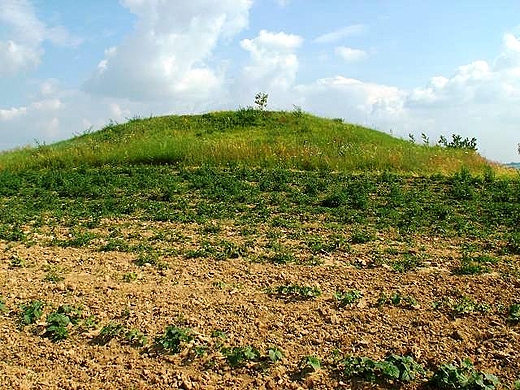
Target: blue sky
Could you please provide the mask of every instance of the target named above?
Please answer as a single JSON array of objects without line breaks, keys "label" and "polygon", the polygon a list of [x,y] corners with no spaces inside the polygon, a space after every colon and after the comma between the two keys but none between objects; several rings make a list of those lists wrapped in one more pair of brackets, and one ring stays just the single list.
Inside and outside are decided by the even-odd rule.
[{"label": "blue sky", "polygon": [[506,162],[520,159],[516,147],[520,136],[520,1],[430,1],[368,0],[364,1],[308,0],[192,0],[188,2],[169,0],[97,0],[74,2],[67,0],[0,0],[0,149],[69,138],[90,128],[98,129],[110,121],[122,122],[131,117],[230,109],[252,104],[255,92],[269,92],[269,108],[292,110],[295,104],[308,112],[329,117],[341,117],[350,122],[362,124],[405,138],[412,132],[418,140],[423,132],[432,140],[455,133],[468,137],[477,137],[480,152],[491,160]]}]

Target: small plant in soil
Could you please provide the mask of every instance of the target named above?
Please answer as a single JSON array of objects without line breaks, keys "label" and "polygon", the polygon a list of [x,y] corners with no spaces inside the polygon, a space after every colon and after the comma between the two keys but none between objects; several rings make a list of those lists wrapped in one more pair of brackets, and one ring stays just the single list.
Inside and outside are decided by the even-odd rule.
[{"label": "small plant in soil", "polygon": [[119,339],[123,343],[138,347],[146,345],[147,341],[147,337],[143,333],[136,329],[128,329],[119,323],[111,322],[102,328],[97,338],[97,342],[102,345],[105,345],[113,339]]},{"label": "small plant in soil", "polygon": [[134,281],[137,280],[137,273],[133,272],[127,272],[129,273],[125,273],[122,278],[124,282],[125,282],[129,283]]},{"label": "small plant in soil", "polygon": [[80,327],[80,331],[85,332],[90,329],[94,329],[97,328],[97,323],[95,318],[93,315],[89,315],[91,316],[86,317],[83,321],[79,326]]},{"label": "small plant in soil", "polygon": [[285,298],[302,299],[310,299],[315,298],[321,295],[321,291],[318,287],[314,286],[305,286],[294,284],[286,285],[276,287],[274,293],[281,297]]},{"label": "small plant in soil", "polygon": [[68,305],[62,305],[57,309],[57,313],[63,314],[69,317],[70,320],[73,325],[77,325],[82,318],[82,313],[83,311],[81,307],[76,307]]},{"label": "small plant in soil", "polygon": [[26,263],[24,259],[18,257],[13,255],[11,258],[9,265],[9,268],[22,268],[26,266]]},{"label": "small plant in soil", "polygon": [[497,259],[491,256],[487,255],[483,255],[473,256],[468,252],[464,252],[460,261],[460,265],[456,268],[455,268],[453,272],[458,275],[472,275],[485,273],[490,272],[490,268],[488,266],[491,264],[495,264],[499,261]]},{"label": "small plant in soil", "polygon": [[44,280],[53,283],[57,283],[64,280],[65,279],[63,275],[62,276],[62,271],[59,267],[53,266],[46,266],[44,269],[46,273]]},{"label": "small plant in soil", "polygon": [[100,332],[97,338],[98,342],[103,345],[108,343],[111,340],[117,337],[124,332],[124,328],[123,325],[113,322],[111,322],[103,327]]},{"label": "small plant in soil", "polygon": [[284,355],[282,351],[277,347],[270,347],[268,350],[268,354],[269,360],[273,363],[277,362],[283,359]]},{"label": "small plant in soil", "polygon": [[438,301],[433,302],[432,307],[437,310],[447,309],[454,316],[461,316],[469,314],[476,312],[487,313],[491,311],[492,309],[490,305],[484,302],[476,302],[473,298],[466,296],[462,296],[455,300],[445,297]]},{"label": "small plant in soil", "polygon": [[374,233],[369,231],[359,230],[355,230],[352,234],[350,241],[353,244],[364,244],[369,242],[375,240],[376,237]]},{"label": "small plant in soil", "polygon": [[509,308],[509,312],[508,321],[516,323],[520,322],[520,304],[512,304]]},{"label": "small plant in soil", "polygon": [[20,310],[21,308],[21,325],[27,325],[34,324],[42,315],[44,306],[45,306],[43,302],[37,300],[30,303],[26,305],[21,305]]},{"label": "small plant in soil", "polygon": [[213,330],[211,334],[211,337],[215,339],[214,344],[214,345],[216,349],[220,349],[224,344],[224,342],[228,337],[226,333],[220,330]]},{"label": "small plant in soil", "polygon": [[316,356],[312,355],[308,355],[304,357],[301,359],[299,366],[303,374],[307,374],[313,372],[315,372],[321,369],[321,359]]},{"label": "small plant in soil", "polygon": [[520,233],[511,233],[507,238],[507,240],[506,251],[511,254],[520,254]]},{"label": "small plant in soil", "polygon": [[419,256],[408,253],[404,253],[402,257],[392,262],[392,267],[395,271],[404,273],[405,272],[411,271],[422,266],[423,262]]},{"label": "small plant in soil", "polygon": [[418,303],[415,297],[411,296],[404,296],[397,292],[393,292],[389,297],[385,292],[381,292],[380,296],[378,298],[377,302],[378,306],[381,306],[389,304],[395,306],[399,306],[411,308],[418,308]]},{"label": "small plant in soil", "polygon": [[4,298],[1,295],[0,298],[0,313],[2,313],[8,310],[7,309],[6,307]]},{"label": "small plant in soil", "polygon": [[369,382],[374,382],[383,383],[388,382],[392,383],[397,382],[402,382],[406,383],[414,381],[425,374],[425,369],[410,356],[403,356],[392,354],[381,361],[375,361],[366,357],[347,357],[340,363],[344,366],[343,373],[347,378],[352,378],[357,377]]},{"label": "small plant in soil", "polygon": [[191,330],[187,328],[182,328],[170,325],[166,328],[164,333],[160,336],[156,337],[155,342],[156,347],[157,347],[165,351],[165,352],[175,354],[180,352],[182,348],[182,344],[187,343],[193,340],[193,338]]},{"label": "small plant in soil", "polygon": [[229,365],[233,367],[239,367],[243,366],[248,362],[258,362],[261,356],[259,350],[254,347],[248,345],[243,347],[223,348],[222,352],[226,359]]},{"label": "small plant in soil", "polygon": [[491,390],[495,389],[499,382],[498,378],[494,375],[477,371],[469,359],[465,359],[459,364],[452,364],[450,363],[442,365],[437,369],[430,381],[431,384],[437,388],[444,389],[452,389]]},{"label": "small plant in soil", "polygon": [[347,291],[339,291],[335,292],[334,297],[338,302],[341,306],[345,306],[350,305],[360,300],[362,296],[361,292],[357,290],[351,290]]},{"label": "small plant in soil", "polygon": [[129,329],[124,332],[123,339],[124,342],[130,345],[138,347],[141,347],[147,344],[147,338],[143,333],[136,329]]},{"label": "small plant in soil", "polygon": [[475,312],[488,312],[492,309],[487,303],[477,302],[473,299],[464,295],[460,298],[451,305],[454,315],[462,315],[469,314]]},{"label": "small plant in soil", "polygon": [[52,341],[57,342],[66,339],[69,335],[68,331],[68,327],[71,323],[70,318],[66,315],[62,313],[58,312],[54,312],[47,316],[47,324],[46,331],[44,335],[45,337],[49,337]]},{"label": "small plant in soil", "polygon": [[167,263],[160,261],[159,258],[158,254],[151,252],[147,253],[141,253],[138,257],[134,262],[136,265],[140,266],[144,266],[149,265],[154,266],[159,269],[167,269],[168,267]]}]

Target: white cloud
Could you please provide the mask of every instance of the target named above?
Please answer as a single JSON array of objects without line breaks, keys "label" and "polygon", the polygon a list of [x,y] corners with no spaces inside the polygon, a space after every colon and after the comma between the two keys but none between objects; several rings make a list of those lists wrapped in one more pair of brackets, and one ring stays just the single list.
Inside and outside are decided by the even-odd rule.
[{"label": "white cloud", "polygon": [[353,123],[361,123],[367,125],[374,124],[369,122],[377,120],[378,123],[389,124],[400,118],[404,112],[403,104],[405,93],[395,87],[363,82],[362,81],[341,76],[320,79],[311,84],[295,86],[297,93],[303,98],[302,103],[306,110],[327,116],[342,117]]},{"label": "white cloud", "polygon": [[340,46],[335,49],[335,53],[342,58],[347,62],[355,62],[363,60],[367,58],[368,54],[364,51],[359,49],[354,49],[349,47],[341,46]]},{"label": "white cloud", "polygon": [[250,63],[244,67],[239,80],[232,94],[239,101],[249,101],[254,93],[261,91],[268,91],[271,97],[270,103],[277,103],[284,100],[285,96],[293,86],[299,67],[299,63],[298,58],[295,52],[303,43],[303,38],[297,35],[289,34],[282,32],[276,33],[262,30],[257,37],[250,39],[245,39],[240,42],[241,47],[250,54]]},{"label": "white cloud", "polygon": [[73,46],[77,45],[82,41],[78,38],[73,36],[62,26],[49,27],[37,17],[33,5],[27,0],[0,0],[0,23],[7,27],[4,34],[0,34],[0,77],[11,76],[24,71],[29,71],[35,68],[40,64],[44,51],[42,48],[42,43],[47,40],[56,45],[65,46]]},{"label": "white cloud", "polygon": [[222,93],[223,74],[210,65],[212,54],[219,41],[228,40],[247,26],[251,0],[224,0],[216,2],[212,0],[192,0],[188,2],[176,2],[164,0],[122,0],[122,4],[138,17],[135,31],[118,47],[108,49],[96,72],[83,86],[87,92],[119,98],[126,98],[138,101],[166,99],[175,99],[201,102]]},{"label": "white cloud", "polygon": [[19,117],[24,116],[27,112],[27,108],[25,107],[17,107],[19,108],[4,109],[0,109],[0,121],[4,121],[5,122],[10,121]]},{"label": "white cloud", "polygon": [[335,43],[344,39],[352,36],[356,36],[364,34],[367,30],[367,26],[362,24],[353,25],[347,26],[319,36],[313,40],[314,43],[323,44]]},{"label": "white cloud", "polygon": [[33,69],[37,67],[40,63],[40,59],[43,53],[42,49],[38,47],[34,47],[18,44],[11,40],[7,41],[0,41],[0,77],[13,75],[21,71]]}]

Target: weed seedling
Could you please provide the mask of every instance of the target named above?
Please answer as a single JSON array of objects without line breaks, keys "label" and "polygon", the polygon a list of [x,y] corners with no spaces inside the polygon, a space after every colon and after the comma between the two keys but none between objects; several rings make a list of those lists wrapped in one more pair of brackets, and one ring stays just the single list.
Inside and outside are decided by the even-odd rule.
[{"label": "weed seedling", "polygon": [[169,353],[175,354],[180,352],[183,343],[187,343],[194,339],[190,329],[185,328],[181,328],[174,326],[168,326],[163,334],[155,339],[156,346],[165,351]]},{"label": "weed seedling", "polygon": [[398,292],[393,292],[389,297],[385,292],[381,292],[380,296],[378,298],[377,302],[378,306],[382,306],[388,304],[395,306],[402,306],[414,308],[418,308],[418,303],[414,296],[403,296]]},{"label": "weed seedling", "polygon": [[68,331],[68,327],[71,322],[70,318],[66,315],[57,311],[57,312],[52,313],[47,316],[47,325],[46,329],[45,336],[50,338],[52,341],[57,342],[66,339],[69,335]]},{"label": "weed seedling", "polygon": [[350,241],[353,244],[364,244],[369,242],[375,240],[376,237],[374,233],[372,232],[360,230],[355,230],[352,234]]},{"label": "weed seedling", "polygon": [[122,278],[124,282],[125,282],[129,283],[134,281],[137,280],[137,274],[134,272],[127,272],[129,273],[125,273]]},{"label": "weed seedling", "polygon": [[514,304],[509,307],[509,313],[508,320],[511,322],[517,323],[520,322],[520,304]]},{"label": "weed seedling", "polygon": [[147,338],[143,333],[136,329],[131,329],[124,332],[124,336],[123,338],[125,342],[133,346],[140,347],[141,347],[147,344]]},{"label": "weed seedling", "polygon": [[317,357],[313,355],[307,355],[301,360],[299,366],[300,368],[304,374],[312,372],[315,372],[321,369],[321,360]]},{"label": "weed seedling", "polygon": [[235,367],[239,367],[244,365],[248,362],[255,362],[259,361],[260,357],[260,352],[255,348],[251,346],[246,346],[242,347],[234,347],[230,349],[224,348],[222,352],[230,366]]},{"label": "weed seedling", "polygon": [[452,304],[452,309],[455,315],[463,315],[471,313],[476,311],[485,313],[491,310],[490,306],[486,303],[481,303],[477,302],[471,298],[466,296],[462,296],[462,297]]},{"label": "weed seedling", "polygon": [[499,382],[498,378],[494,375],[477,371],[469,359],[464,359],[459,365],[449,364],[444,364],[437,369],[430,381],[431,384],[440,389],[472,389],[493,390],[497,386]]},{"label": "weed seedling", "polygon": [[159,269],[166,269],[169,267],[166,263],[159,260],[159,256],[155,253],[151,252],[153,253],[141,253],[138,257],[134,262],[136,265],[140,266],[144,266],[149,265],[154,266]]},{"label": "weed seedling", "polygon": [[70,320],[70,321],[73,325],[77,325],[78,324],[82,317],[82,308],[75,307],[67,305],[62,305],[57,309],[57,313],[66,315]]},{"label": "weed seedling", "polygon": [[124,331],[124,327],[120,324],[112,322],[103,327],[100,332],[97,338],[98,338],[98,342],[103,345],[108,343],[111,340],[121,335]]},{"label": "weed seedling", "polygon": [[12,256],[11,259],[9,266],[11,268],[21,268],[26,266],[26,264],[25,260],[20,258],[16,256]]},{"label": "weed seedling", "polygon": [[282,351],[277,347],[272,347],[268,349],[268,356],[270,360],[270,361],[274,363],[283,359],[284,355]]},{"label": "weed seedling", "polygon": [[362,295],[361,291],[355,290],[352,290],[348,291],[341,291],[335,292],[334,297],[339,303],[341,306],[345,306],[350,305],[361,299]]},{"label": "weed seedling", "polygon": [[42,316],[44,305],[44,303],[40,301],[34,301],[27,305],[23,305],[20,307],[22,312],[21,315],[21,321],[22,325],[29,325],[34,323]]},{"label": "weed seedling", "polygon": [[289,285],[279,286],[275,289],[275,293],[280,296],[285,298],[300,299],[310,299],[315,298],[321,295],[321,291],[318,287],[302,286],[294,284]]},{"label": "weed seedling", "polygon": [[423,262],[418,256],[408,253],[404,253],[402,258],[401,258],[392,262],[392,267],[395,271],[404,273],[415,269],[422,266]]},{"label": "weed seedling", "polygon": [[391,354],[381,361],[375,361],[369,358],[363,357],[348,357],[344,359],[342,363],[344,367],[344,375],[349,378],[358,377],[369,382],[412,382],[417,378],[425,374],[424,368],[416,362],[412,357]]},{"label": "weed seedling", "polygon": [[65,279],[63,275],[62,276],[62,271],[59,267],[53,266],[46,266],[45,268],[46,274],[44,280],[53,283],[57,283],[64,280]]}]

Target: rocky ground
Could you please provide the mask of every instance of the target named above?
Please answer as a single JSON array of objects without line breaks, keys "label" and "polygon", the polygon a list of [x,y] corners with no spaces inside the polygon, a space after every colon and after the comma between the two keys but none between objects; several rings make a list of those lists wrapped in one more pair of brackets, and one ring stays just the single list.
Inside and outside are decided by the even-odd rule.
[{"label": "rocky ground", "polygon": [[[378,237],[367,243],[352,244],[340,250],[318,252],[308,257],[303,248],[290,262],[274,261],[262,253],[265,243],[242,239],[231,223],[222,225],[209,241],[227,240],[247,249],[247,256],[234,251],[226,258],[209,253],[203,256],[189,251],[204,247],[199,241],[186,239],[182,242],[162,238],[159,247],[172,249],[147,260],[130,251],[99,250],[100,243],[77,248],[51,244],[50,232],[43,232],[30,243],[2,243],[0,253],[0,291],[4,304],[0,319],[0,387],[7,389],[315,389],[382,387],[386,383],[370,384],[344,375],[338,356],[368,357],[379,361],[391,353],[411,356],[431,373],[440,365],[469,358],[479,371],[494,374],[508,387],[520,378],[520,325],[511,320],[508,309],[520,300],[518,278],[511,274],[519,256],[501,257],[500,263],[487,272],[463,275],[453,272],[460,262],[461,239],[415,237],[411,246],[393,237]],[[180,230],[187,238],[196,236],[198,227],[163,223],[153,226],[131,221],[105,221],[105,230],[113,223],[120,225],[122,236],[138,241],[154,229],[172,233]],[[64,305],[78,309],[77,320],[67,325],[68,337],[55,341],[49,329],[49,315]],[[163,348],[157,341],[169,326],[186,329],[190,336],[180,343],[179,352]],[[253,346],[261,355],[232,364],[228,357],[233,348]],[[24,307],[35,301],[43,302],[42,315],[29,324],[23,324]],[[341,303],[334,294],[358,290],[360,296],[351,303]],[[406,259],[403,253],[420,259],[420,263],[400,269],[396,259]],[[278,229],[279,244],[296,247],[282,229]],[[420,379],[402,388],[424,388],[426,379]],[[310,356],[318,357],[321,367],[310,367]],[[269,359],[269,350],[282,352],[284,357]],[[322,227],[304,226],[319,237]],[[322,293],[299,294],[305,286]]]}]

